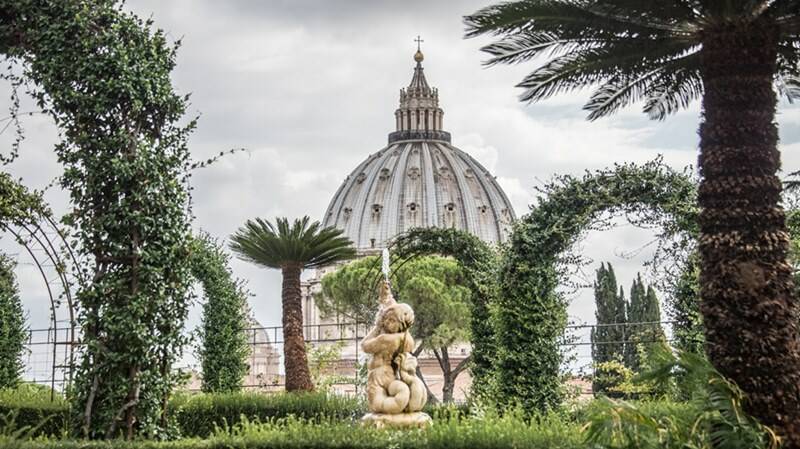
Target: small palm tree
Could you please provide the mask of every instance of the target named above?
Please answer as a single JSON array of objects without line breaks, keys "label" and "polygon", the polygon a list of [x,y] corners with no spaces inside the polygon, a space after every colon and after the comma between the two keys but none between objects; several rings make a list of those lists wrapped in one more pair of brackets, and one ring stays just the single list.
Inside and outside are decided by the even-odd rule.
[{"label": "small palm tree", "polygon": [[307,216],[294,221],[291,227],[287,218],[277,218],[274,225],[268,221],[259,218],[247,221],[231,238],[230,247],[241,259],[268,268],[281,269],[283,278],[282,293],[282,321],[284,336],[284,353],[287,391],[309,391],[314,389],[308,366],[304,339],[300,279],[303,269],[323,266],[354,257],[355,251],[350,240],[343,236],[341,231],[334,228],[322,228],[319,222],[309,223],[311,219]]},{"label": "small palm tree", "polygon": [[522,0],[490,6],[465,18],[468,37],[486,34],[499,36],[498,40],[482,49],[492,55],[486,64],[517,63],[535,59],[544,62],[518,84],[524,89],[521,100],[534,102],[564,92],[587,88],[595,89],[585,107],[591,121],[638,101],[644,102],[644,112],[658,120],[698,99],[702,98],[699,168],[701,176],[698,199],[700,208],[701,302],[709,358],[721,373],[735,381],[747,395],[747,411],[783,432],[790,447],[800,448],[800,342],[798,334],[798,303],[794,298],[791,268],[787,262],[788,236],[780,203],[781,184],[776,174],[780,166],[775,119],[777,92],[792,100],[800,97],[800,0]]}]

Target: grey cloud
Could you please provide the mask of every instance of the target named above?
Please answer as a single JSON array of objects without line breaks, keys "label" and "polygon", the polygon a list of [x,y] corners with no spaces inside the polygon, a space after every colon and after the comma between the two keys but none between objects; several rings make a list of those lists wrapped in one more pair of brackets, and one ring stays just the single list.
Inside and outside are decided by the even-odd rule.
[{"label": "grey cloud", "polygon": [[[189,142],[194,156],[201,160],[228,148],[247,148],[249,152],[232,155],[205,169],[198,170],[193,178],[195,225],[225,239],[249,217],[279,215],[320,217],[339,184],[358,163],[385,145],[388,132],[392,131],[399,90],[411,80],[415,35],[423,36],[427,81],[439,88],[447,129],[453,133],[454,143],[470,150],[513,190],[511,197],[519,216],[535,201],[533,186],[557,173],[578,173],[625,161],[647,161],[663,153],[666,161],[678,168],[695,162],[697,110],[686,111],[661,123],[647,121],[635,107],[613,118],[587,123],[581,107],[586,95],[579,93],[528,106],[519,103],[514,85],[531,69],[530,65],[486,69],[480,65],[485,57],[478,51],[485,39],[463,40],[462,16],[492,2],[484,1],[293,1],[129,0],[126,7],[143,16],[149,16],[174,39],[183,39],[174,78],[177,90],[192,94],[192,112],[200,115],[199,127]],[[47,120],[41,117],[25,121],[29,133],[21,159],[8,169],[32,186],[42,187],[61,172],[51,149],[57,135]],[[234,273],[247,280],[255,296],[251,302],[258,318],[267,325],[280,324],[280,274],[234,260]],[[597,237],[591,234],[583,247],[589,257],[619,264],[618,274],[626,288],[648,252],[628,261],[613,255],[614,250],[635,247],[647,238],[623,228]],[[25,269],[24,295],[30,310],[41,310],[41,289],[35,289],[36,281]],[[583,291],[575,300],[570,313],[591,322],[593,311],[590,291]],[[66,193],[54,191],[47,196],[59,212],[67,209]],[[781,122],[800,123],[799,109],[782,107]],[[793,131],[784,134],[785,148],[800,148],[800,134]],[[796,151],[784,153],[786,167],[800,165]],[[0,250],[13,250],[14,245],[4,238]]]}]

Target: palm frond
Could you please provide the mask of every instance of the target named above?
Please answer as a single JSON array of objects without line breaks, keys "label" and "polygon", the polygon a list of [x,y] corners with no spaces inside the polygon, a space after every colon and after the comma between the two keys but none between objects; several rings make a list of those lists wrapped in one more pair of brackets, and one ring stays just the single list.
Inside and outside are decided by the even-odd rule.
[{"label": "palm frond", "polygon": [[784,181],[784,190],[787,192],[792,192],[797,191],[800,187],[800,171],[795,171],[787,174],[787,180]]},{"label": "palm frond", "polygon": [[677,1],[645,2],[638,0],[580,0],[575,2],[580,4],[580,8],[598,17],[622,24],[660,34],[666,32],[672,35],[692,35],[696,30],[691,24],[694,17],[693,11]]},{"label": "palm frond", "polygon": [[275,224],[260,218],[249,220],[231,237],[230,248],[243,260],[270,268],[281,268],[288,264],[298,264],[306,268],[318,267],[354,257],[356,253],[351,241],[342,235],[342,231],[331,227],[323,228],[319,222],[310,222],[310,218],[306,216],[291,223],[285,218],[276,218]]},{"label": "palm frond", "polygon": [[703,85],[699,69],[699,53],[692,53],[684,58],[681,64],[671,67],[665,67],[649,89],[643,110],[651,119],[662,120],[680,109],[688,107],[690,103],[702,96],[703,92]]},{"label": "palm frond", "polygon": [[794,100],[800,99],[800,77],[791,75],[778,74],[776,77],[775,83],[778,93],[789,101],[789,103],[794,103]]},{"label": "palm frond", "polygon": [[511,35],[480,49],[493,57],[484,62],[484,65],[509,64],[524,62],[546,53],[551,56],[587,48],[592,48],[604,43],[603,39],[594,37],[586,38],[563,38],[547,32],[524,31],[519,34]]},{"label": "palm frond", "polygon": [[593,93],[588,102],[584,105],[583,109],[589,111],[588,120],[593,121],[601,117],[609,115],[626,106],[643,98],[647,93],[656,76],[662,71],[661,67],[642,72],[632,76],[626,72],[620,73],[608,80]]},{"label": "palm frond", "polygon": [[521,96],[522,101],[538,101],[548,98],[553,95],[607,82],[613,79],[623,76],[630,80],[642,77],[685,52],[684,44],[666,41],[657,52],[652,50],[649,45],[637,45],[640,43],[620,44],[607,47],[586,49],[554,58],[548,63],[535,70],[523,79],[517,86],[526,89]]},{"label": "palm frond", "polygon": [[525,0],[488,6],[464,18],[467,38],[485,34],[503,34],[533,29],[552,32],[562,37],[582,35],[583,37],[620,35],[618,36],[682,34],[691,31],[685,27],[691,17],[691,9],[687,8],[679,2],[643,2],[636,0]]},{"label": "palm frond", "polygon": [[767,13],[770,14],[779,21],[795,18],[800,14],[800,4],[795,0],[773,0],[767,9]]}]

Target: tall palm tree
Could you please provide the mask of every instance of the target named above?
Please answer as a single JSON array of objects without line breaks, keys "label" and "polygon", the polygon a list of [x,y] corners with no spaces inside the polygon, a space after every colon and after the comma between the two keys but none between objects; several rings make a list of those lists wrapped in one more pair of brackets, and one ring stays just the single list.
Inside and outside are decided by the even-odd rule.
[{"label": "tall palm tree", "polygon": [[355,251],[350,240],[342,235],[342,231],[332,228],[322,228],[319,222],[310,223],[309,216],[295,220],[291,226],[287,218],[277,218],[274,225],[268,221],[258,218],[246,222],[231,238],[230,247],[241,259],[264,267],[282,270],[282,321],[284,336],[284,354],[287,391],[309,391],[314,389],[308,366],[304,341],[300,278],[303,269],[323,266],[354,257]]},{"label": "tall palm tree", "polygon": [[780,166],[775,119],[777,93],[792,99],[800,98],[800,0],[526,0],[489,6],[465,18],[468,37],[489,34],[499,38],[482,49],[491,55],[486,64],[518,63],[534,59],[543,62],[518,84],[524,89],[521,100],[533,102],[580,88],[594,89],[585,107],[591,121],[635,102],[643,102],[644,112],[658,120],[698,99],[702,99],[699,166],[701,181],[698,200],[700,205],[701,307],[707,334],[707,352],[714,365],[748,394],[747,410],[765,423],[783,431],[792,447],[800,447],[800,360],[798,332],[798,305],[794,297],[790,266],[786,262],[788,237],[780,202],[781,184],[776,174]]}]

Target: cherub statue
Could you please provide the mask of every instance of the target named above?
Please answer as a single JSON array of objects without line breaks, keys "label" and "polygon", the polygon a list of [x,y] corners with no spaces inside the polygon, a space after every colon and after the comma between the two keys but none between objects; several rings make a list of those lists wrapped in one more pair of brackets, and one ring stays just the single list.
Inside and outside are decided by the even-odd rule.
[{"label": "cherub statue", "polygon": [[[360,344],[364,352],[371,355],[368,365],[367,392],[368,409],[373,413],[366,416],[365,420],[374,421],[381,425],[388,423],[400,425],[425,425],[431,420],[428,416],[419,412],[427,400],[427,391],[423,383],[416,375],[417,360],[411,353],[414,349],[415,344],[409,330],[414,321],[414,313],[409,305],[396,302],[387,281],[383,282],[380,292],[380,308],[376,316],[375,325]],[[383,415],[398,415],[393,418]]]},{"label": "cherub statue", "polygon": [[411,353],[407,352],[399,353],[395,360],[395,365],[398,366],[398,374],[402,381],[409,387],[410,395],[408,404],[404,410],[406,413],[417,412],[421,411],[427,401],[428,396],[426,387],[422,380],[416,376],[417,360]]}]

